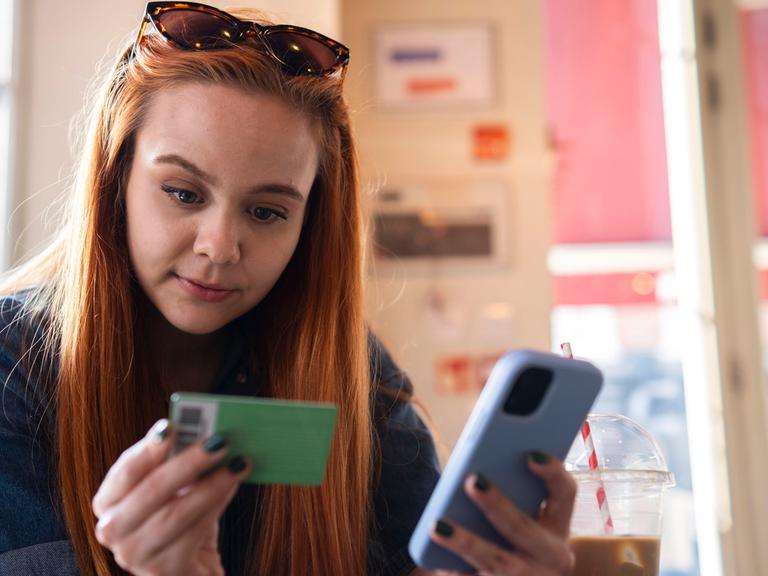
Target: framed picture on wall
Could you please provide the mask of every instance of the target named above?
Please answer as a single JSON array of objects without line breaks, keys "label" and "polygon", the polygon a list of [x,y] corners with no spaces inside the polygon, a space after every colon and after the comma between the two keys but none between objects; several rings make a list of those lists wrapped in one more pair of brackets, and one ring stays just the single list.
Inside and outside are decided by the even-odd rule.
[{"label": "framed picture on wall", "polygon": [[379,27],[374,31],[374,68],[375,72],[374,99],[377,105],[383,108],[425,110],[491,106],[495,98],[495,67],[493,26],[489,23],[479,22],[446,22],[423,24],[395,24]]},{"label": "framed picture on wall", "polygon": [[508,227],[507,208],[508,186],[498,181],[436,179],[388,185],[378,193],[373,215],[374,235],[374,254],[379,265],[390,261],[401,265],[407,262],[419,266],[441,262],[460,266],[476,264],[507,264],[510,233]]}]

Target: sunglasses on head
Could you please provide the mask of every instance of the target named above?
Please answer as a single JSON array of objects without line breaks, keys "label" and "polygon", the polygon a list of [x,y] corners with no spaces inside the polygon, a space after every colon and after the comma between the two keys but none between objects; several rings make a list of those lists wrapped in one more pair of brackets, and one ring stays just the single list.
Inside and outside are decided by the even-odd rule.
[{"label": "sunglasses on head", "polygon": [[287,74],[295,76],[304,75],[326,77],[344,73],[349,59],[349,49],[340,43],[326,36],[305,28],[287,25],[261,25],[255,22],[241,20],[232,15],[211,6],[190,2],[148,2],[142,22],[129,61],[134,58],[144,37],[149,22],[159,34],[181,48],[191,50],[210,50],[230,48],[237,44],[258,38],[267,53]]}]

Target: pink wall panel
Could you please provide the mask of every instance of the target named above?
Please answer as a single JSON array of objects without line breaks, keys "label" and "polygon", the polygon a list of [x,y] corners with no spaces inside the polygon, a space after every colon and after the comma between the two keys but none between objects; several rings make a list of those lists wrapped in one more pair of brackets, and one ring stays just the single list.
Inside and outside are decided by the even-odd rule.
[{"label": "pink wall panel", "polygon": [[758,231],[761,236],[768,236],[768,9],[758,11],[743,11],[742,16],[742,31],[746,86],[747,108],[756,209]]},{"label": "pink wall panel", "polygon": [[544,0],[548,111],[552,141],[557,150],[558,160],[553,183],[554,205],[554,242],[559,243],[576,243],[660,241],[671,239],[663,125],[656,3],[645,0],[590,0],[588,10],[583,0]]},{"label": "pink wall panel", "polygon": [[617,306],[637,304],[647,304],[656,302],[656,274],[642,272],[634,274],[612,274],[589,276],[563,276],[553,278],[555,305],[583,306],[588,305],[612,305]]}]

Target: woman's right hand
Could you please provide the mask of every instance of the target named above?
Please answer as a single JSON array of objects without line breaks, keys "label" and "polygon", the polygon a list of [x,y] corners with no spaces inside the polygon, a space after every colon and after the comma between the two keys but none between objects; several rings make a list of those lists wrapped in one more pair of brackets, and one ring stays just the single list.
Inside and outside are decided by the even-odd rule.
[{"label": "woman's right hand", "polygon": [[215,435],[204,442],[199,442],[168,460],[173,433],[166,419],[155,424],[146,436],[124,452],[110,469],[93,499],[92,506],[97,519],[96,536],[99,542],[113,552],[116,562],[124,569],[138,576],[168,575],[205,576],[224,574],[218,548],[218,526],[219,518],[248,473],[248,466],[240,456],[210,474],[204,474],[225,459],[227,447],[223,437]]}]

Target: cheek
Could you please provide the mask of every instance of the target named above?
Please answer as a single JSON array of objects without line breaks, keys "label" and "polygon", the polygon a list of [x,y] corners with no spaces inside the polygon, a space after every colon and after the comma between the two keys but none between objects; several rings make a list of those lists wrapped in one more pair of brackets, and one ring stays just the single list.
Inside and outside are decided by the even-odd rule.
[{"label": "cheek", "polygon": [[247,259],[247,272],[252,286],[257,286],[260,292],[265,292],[272,288],[282,274],[291,259],[298,244],[301,228],[280,238],[268,240],[264,239],[254,239],[251,251],[252,257]]},{"label": "cheek", "polygon": [[162,263],[170,256],[177,252],[184,236],[179,228],[179,220],[163,218],[161,207],[154,206],[151,199],[145,198],[138,192],[134,195],[128,194],[126,199],[127,239],[130,261],[140,279],[151,275],[153,267]]}]

